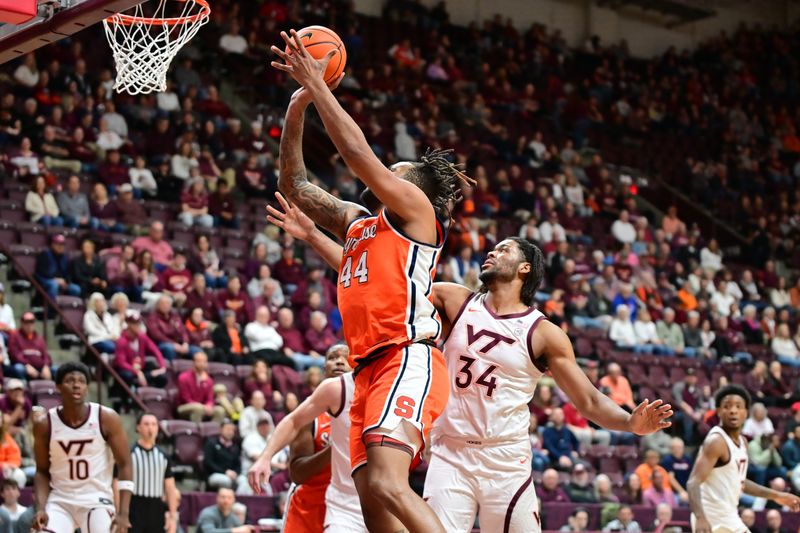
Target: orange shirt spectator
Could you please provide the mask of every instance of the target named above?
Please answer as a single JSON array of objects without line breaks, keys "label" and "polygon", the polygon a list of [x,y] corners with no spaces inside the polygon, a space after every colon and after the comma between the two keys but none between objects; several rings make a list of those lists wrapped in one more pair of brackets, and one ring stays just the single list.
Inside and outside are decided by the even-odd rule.
[{"label": "orange shirt spectator", "polygon": [[696,297],[688,290],[682,288],[678,291],[677,296],[683,310],[687,311],[691,311],[697,309],[698,303]]},{"label": "orange shirt spectator", "polygon": [[663,486],[665,490],[671,490],[668,475],[664,468],[658,464],[660,458],[658,453],[654,450],[648,450],[645,455],[645,462],[639,465],[634,471],[640,478],[642,487],[642,491],[646,491],[653,486],[653,474],[655,470],[659,470],[663,475]]},{"label": "orange shirt spectator", "polygon": [[611,363],[608,368],[608,374],[602,377],[599,382],[600,388],[608,388],[607,394],[614,402],[621,406],[630,408],[632,411],[635,407],[632,390],[629,382],[627,378],[621,375],[621,367],[616,363]]},{"label": "orange shirt spectator", "polygon": [[8,467],[19,468],[21,467],[21,452],[19,447],[12,437],[10,433],[3,431],[3,439],[0,443],[0,467],[4,468]]}]

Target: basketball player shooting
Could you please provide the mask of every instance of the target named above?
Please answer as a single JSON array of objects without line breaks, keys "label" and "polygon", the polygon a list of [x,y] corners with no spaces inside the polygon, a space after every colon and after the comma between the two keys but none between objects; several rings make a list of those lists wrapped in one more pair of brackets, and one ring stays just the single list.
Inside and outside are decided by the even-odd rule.
[{"label": "basketball player shooting", "polygon": [[737,385],[729,385],[720,389],[715,395],[716,412],[721,423],[710,430],[701,447],[687,485],[691,512],[692,530],[696,533],[736,533],[749,530],[738,515],[738,503],[743,492],[752,496],[770,499],[794,512],[800,511],[800,497],[764,487],[746,478],[748,467],[748,452],[747,443],[741,432],[751,404],[751,398],[747,390]]},{"label": "basketball player shooting", "polygon": [[[431,151],[419,162],[401,162],[387,169],[372,152],[362,131],[337,101],[322,77],[333,51],[320,62],[311,57],[295,30],[290,36],[282,32],[289,54],[273,46],[272,50],[284,63],[273,61],[272,66],[288,73],[304,87],[294,93],[288,109],[281,141],[280,190],[313,220],[345,242],[339,275],[337,292],[345,339],[353,354],[351,365],[356,367],[355,395],[351,409],[351,464],[368,528],[373,531],[399,531],[405,526],[411,532],[445,532],[434,513],[408,485],[408,471],[412,460],[423,447],[433,422],[445,407],[448,396],[447,371],[441,354],[434,345],[441,331],[441,322],[431,300],[432,279],[445,237],[441,219],[449,219],[449,208],[457,198],[460,173],[447,159],[445,153]],[[374,216],[357,204],[343,202],[308,182],[302,157],[302,134],[304,110],[313,102],[333,143],[349,168],[361,179],[385,208]],[[376,503],[364,499],[374,497]]]},{"label": "basketball player shooting", "polygon": [[[72,533],[78,528],[86,532],[96,531],[126,533],[130,527],[128,512],[133,487],[130,451],[124,429],[117,412],[86,400],[90,375],[89,369],[81,362],[68,362],[58,368],[55,378],[56,385],[61,396],[62,405],[49,410],[46,416],[34,421],[34,448],[36,464],[34,503],[36,511],[32,530],[53,533]],[[112,488],[114,464],[118,467],[119,508],[115,512]]]},{"label": "basketball player shooting", "polygon": [[[470,532],[479,508],[482,531],[533,533],[541,530],[539,511],[531,476],[531,452],[528,438],[529,404],[539,380],[547,369],[583,415],[604,428],[644,435],[670,426],[671,406],[660,401],[644,401],[631,413],[627,413],[594,387],[577,364],[567,335],[530,305],[543,277],[543,255],[537,247],[525,240],[515,237],[500,242],[488,256],[481,273],[482,289],[476,294],[461,285],[450,283],[434,283],[433,302],[444,319],[446,335],[444,354],[452,379],[450,401],[433,431],[432,455],[427,475],[424,495],[448,532]],[[293,236],[309,243],[333,268],[338,268],[342,255],[340,246],[317,229],[312,221],[280,195],[275,194],[284,212],[270,206],[268,220]]]}]

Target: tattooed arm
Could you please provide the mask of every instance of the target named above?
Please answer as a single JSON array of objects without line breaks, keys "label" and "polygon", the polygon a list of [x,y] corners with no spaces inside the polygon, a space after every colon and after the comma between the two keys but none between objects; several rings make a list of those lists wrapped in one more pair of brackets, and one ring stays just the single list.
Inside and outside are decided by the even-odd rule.
[{"label": "tattooed arm", "polygon": [[311,101],[310,96],[304,89],[300,89],[293,96],[286,113],[285,122],[280,143],[280,171],[278,185],[279,190],[317,224],[325,228],[344,241],[347,225],[356,217],[369,214],[368,210],[357,204],[343,201],[308,181],[306,170],[303,159],[302,148],[304,117],[306,109]]}]

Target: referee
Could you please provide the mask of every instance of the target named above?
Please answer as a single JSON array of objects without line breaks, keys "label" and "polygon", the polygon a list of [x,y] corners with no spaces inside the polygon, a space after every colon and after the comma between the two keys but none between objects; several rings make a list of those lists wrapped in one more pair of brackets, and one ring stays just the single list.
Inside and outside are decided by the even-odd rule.
[{"label": "referee", "polygon": [[135,487],[131,500],[129,513],[131,525],[130,533],[153,533],[160,532],[175,533],[178,522],[178,508],[179,496],[172,473],[170,461],[166,454],[155,445],[159,429],[157,417],[151,413],[144,413],[138,416],[136,428],[139,438],[131,451]]}]

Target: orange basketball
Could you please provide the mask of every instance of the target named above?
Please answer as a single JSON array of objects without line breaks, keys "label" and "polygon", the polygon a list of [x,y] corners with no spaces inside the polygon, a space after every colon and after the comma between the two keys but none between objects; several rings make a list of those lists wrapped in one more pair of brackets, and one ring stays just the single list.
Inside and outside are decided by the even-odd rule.
[{"label": "orange basketball", "polygon": [[[339,77],[344,70],[346,64],[347,56],[346,50],[342,41],[338,35],[333,31],[323,26],[314,25],[303,28],[297,32],[310,55],[316,59],[322,59],[332,49],[336,49],[337,53],[332,57],[327,67],[324,77],[325,82],[330,85]],[[290,53],[288,45],[284,52]]]}]

